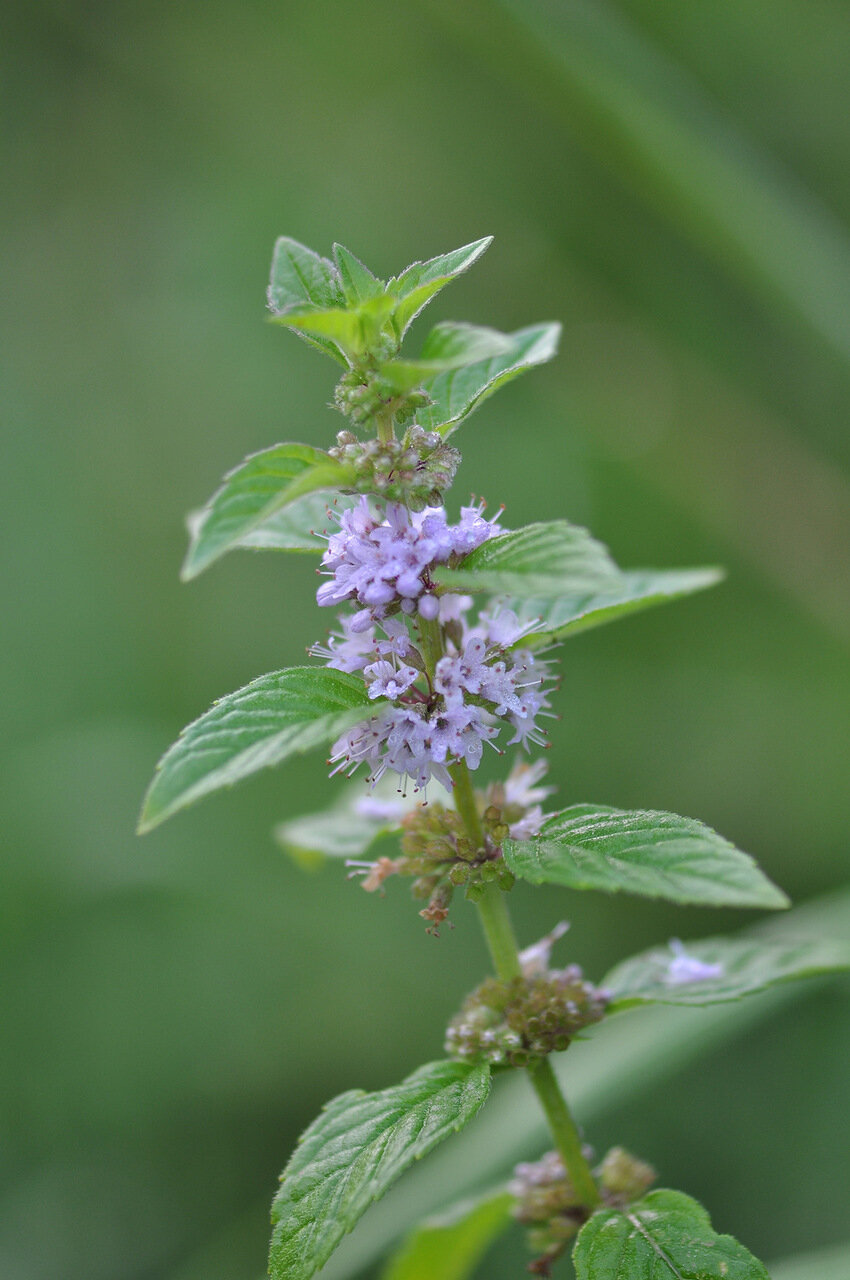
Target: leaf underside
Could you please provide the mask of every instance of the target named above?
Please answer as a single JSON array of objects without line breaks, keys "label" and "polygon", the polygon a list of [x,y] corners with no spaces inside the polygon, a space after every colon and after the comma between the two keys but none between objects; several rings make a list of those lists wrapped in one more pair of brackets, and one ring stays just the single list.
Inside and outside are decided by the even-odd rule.
[{"label": "leaf underside", "polygon": [[407,1167],[470,1121],[485,1102],[490,1084],[489,1066],[440,1061],[422,1067],[397,1086],[373,1093],[350,1091],[331,1101],[302,1137],[284,1173],[272,1206],[273,1231],[269,1265],[271,1280],[307,1280],[322,1266],[346,1233],[350,1231],[371,1203],[378,1199]]},{"label": "leaf underside", "polygon": [[500,1188],[456,1206],[446,1213],[425,1220],[411,1234],[381,1274],[381,1280],[467,1280],[492,1243],[505,1231],[512,1221],[511,1210],[515,1197]]},{"label": "leaf underside", "polygon": [[716,976],[705,976],[689,982],[673,981],[671,975],[671,951],[667,948],[655,948],[628,959],[615,967],[603,980],[602,985],[612,996],[609,1012],[649,1003],[703,1005],[733,1001],[783,982],[822,975],[850,967],[850,947],[839,942],[820,938],[770,942],[751,937],[733,938],[718,937],[686,943],[686,954],[703,965],[720,968]]},{"label": "leaf underside", "polygon": [[259,677],[241,689],[217,701],[210,710],[188,726],[160,762],[144,803],[138,830],[145,833],[176,812],[214,790],[231,785],[261,769],[275,765],[286,758],[332,741],[350,726],[372,713],[377,703],[369,701],[362,679],[324,667],[294,667]]},{"label": "leaf underside", "polygon": [[731,1236],[717,1234],[712,1228],[709,1216],[699,1203],[683,1193],[661,1189],[651,1193],[625,1210],[603,1209],[593,1215],[579,1233],[573,1253],[577,1280],[770,1280],[767,1269]]},{"label": "leaf underside", "polygon": [[527,841],[507,840],[502,848],[505,861],[515,874],[534,883],[551,883],[573,888],[629,893],[686,904],[772,908],[787,907],[788,899],[757,867],[754,860],[699,821],[660,811],[626,811],[603,806],[585,804],[572,806],[546,821],[537,836]]}]

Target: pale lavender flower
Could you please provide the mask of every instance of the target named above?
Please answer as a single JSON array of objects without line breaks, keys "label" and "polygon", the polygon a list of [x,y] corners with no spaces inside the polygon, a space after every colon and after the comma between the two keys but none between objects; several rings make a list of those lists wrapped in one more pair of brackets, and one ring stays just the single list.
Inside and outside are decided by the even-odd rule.
[{"label": "pale lavender flower", "polygon": [[722,976],[723,970],[722,964],[705,962],[689,954],[680,939],[670,939],[669,946],[673,955],[668,964],[664,979],[667,985],[677,986],[704,981]]},{"label": "pale lavender flower", "polygon": [[364,667],[364,675],[370,682],[368,686],[368,695],[372,700],[382,696],[395,701],[418,679],[419,673],[415,668],[403,665],[397,669],[388,661],[383,659]]}]

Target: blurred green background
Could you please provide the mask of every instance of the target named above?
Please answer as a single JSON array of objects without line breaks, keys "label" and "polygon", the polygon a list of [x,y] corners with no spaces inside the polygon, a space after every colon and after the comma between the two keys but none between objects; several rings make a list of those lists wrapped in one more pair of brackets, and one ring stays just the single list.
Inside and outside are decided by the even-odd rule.
[{"label": "blurred green background", "polygon": [[[255,1280],[264,1271],[268,1201],[295,1137],[329,1096],[349,1086],[382,1087],[440,1051],[443,1023],[486,964],[475,920],[463,903],[439,942],[427,937],[401,884],[382,900],[359,892],[335,865],[308,877],[287,863],[268,835],[276,819],[321,805],[331,793],[320,758],[306,758],[206,803],[141,842],[132,829],[156,757],[211,700],[265,671],[296,662],[328,624],[314,609],[312,561],[234,554],[190,586],[178,584],[185,515],[245,453],[287,438],[326,445],[343,423],[328,407],[334,367],[290,335],[262,322],[273,238],[285,232],[325,252],[338,238],[385,277],[409,262],[493,233],[487,258],[432,305],[427,316],[511,326],[563,319],[562,355],[493,398],[455,437],[465,453],[457,491],[507,503],[509,524],[564,515],[591,526],[625,566],[725,563],[730,577],[721,589],[568,642],[550,767],[563,799],[662,807],[704,818],[753,853],[798,902],[850,882],[846,811],[850,690],[850,112],[850,8],[830,0],[464,0],[153,3],[28,1],[5,6],[4,467],[3,815],[0,1274],[9,1280]],[[592,1141],[630,1145],[767,1260],[842,1240],[850,1220],[847,984],[816,985],[672,1074],[630,1079],[593,1124]],[[596,977],[622,956],[676,933],[695,937],[748,922],[738,915],[526,888],[513,895],[524,941],[574,915],[568,953]],[[494,1280],[523,1274],[518,1234],[486,1266]],[[500,1173],[498,1128],[488,1134],[489,1176]]]}]

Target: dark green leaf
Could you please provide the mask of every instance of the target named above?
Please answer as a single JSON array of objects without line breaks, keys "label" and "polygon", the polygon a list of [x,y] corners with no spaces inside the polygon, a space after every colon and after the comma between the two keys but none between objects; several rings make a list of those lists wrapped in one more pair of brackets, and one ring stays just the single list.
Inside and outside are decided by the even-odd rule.
[{"label": "dark green leaf", "polygon": [[352,1090],[333,1099],[303,1135],[284,1173],[272,1207],[273,1230],[269,1269],[272,1280],[307,1280],[321,1267],[347,1232],[351,1230],[370,1204],[379,1199],[401,1173],[452,1133],[462,1129],[480,1109],[489,1093],[490,1073],[487,1066],[440,1061],[422,1067],[397,1086],[373,1093]]},{"label": "dark green leaf", "polygon": [[417,1227],[382,1273],[381,1280],[467,1280],[489,1247],[511,1222],[512,1196],[501,1188],[465,1202],[445,1213],[426,1220]]},{"label": "dark green leaf", "polygon": [[370,270],[346,248],[340,244],[334,244],[333,252],[348,305],[355,305],[381,295],[384,291],[383,282],[376,278]]},{"label": "dark green leaf", "polygon": [[715,567],[679,570],[634,570],[621,572],[616,583],[609,589],[565,595],[555,599],[508,599],[506,603],[524,623],[540,618],[541,628],[521,641],[523,648],[540,649],[580,632],[691,594],[716,584],[723,579],[723,571]]},{"label": "dark green leaf", "polygon": [[252,455],[226,476],[222,485],[190,525],[190,545],[181,573],[184,580],[191,579],[231,548],[245,544],[245,539],[284,507],[306,494],[323,489],[338,488],[351,480],[350,473],[344,465],[321,450],[303,444],[280,444]]},{"label": "dark green leaf", "polygon": [[210,710],[187,727],[159,763],[145,800],[139,825],[140,832],[148,831],[168,817],[212,791],[229,786],[259,770],[277,764],[291,754],[303,752],[335,739],[347,728],[371,714],[380,703],[369,701],[362,678],[327,668],[295,667],[261,676],[243,688],[217,701]]},{"label": "dark green leaf", "polygon": [[439,373],[502,356],[515,351],[515,345],[512,338],[493,329],[454,322],[446,322],[435,327],[426,340],[419,360],[395,360],[382,364],[380,374],[397,390],[405,391],[422,384]]},{"label": "dark green leaf", "polygon": [[458,591],[481,591],[519,597],[556,596],[566,592],[599,592],[618,583],[620,575],[606,548],[582,528],[560,521],[534,524],[492,538],[465,558],[457,570],[439,569],[435,574],[437,581]]},{"label": "dark green leaf", "polygon": [[660,811],[628,811],[582,803],[568,808],[546,821],[537,836],[528,841],[507,840],[502,848],[506,863],[515,874],[534,883],[553,883],[576,889],[595,889],[607,892],[624,892],[691,905],[781,908],[789,905],[786,896],[762,873],[751,858],[699,821]]},{"label": "dark green leaf", "polygon": [[627,1209],[601,1209],[593,1215],[579,1233],[573,1254],[577,1280],[770,1280],[767,1269],[731,1236],[717,1234],[712,1228],[709,1215],[697,1201],[682,1193],[663,1189],[650,1193]]},{"label": "dark green leaf", "polygon": [[[279,316],[292,309],[305,307],[326,308],[344,306],[345,298],[341,281],[334,263],[288,237],[280,237],[275,244],[268,293],[268,305],[274,316]],[[309,342],[344,364],[346,360],[334,343],[322,338],[311,338],[303,335]]]},{"label": "dark green leaf", "polygon": [[423,385],[432,403],[417,411],[417,421],[428,430],[435,431],[446,437],[487,397],[524,371],[549,360],[556,354],[561,325],[554,323],[543,323],[516,331],[509,336],[514,344],[513,350],[459,369],[449,370],[427,379]]},{"label": "dark green leaf", "polygon": [[[655,948],[622,962],[605,977],[602,984],[612,995],[611,1011],[652,1003],[702,1005],[734,1000],[782,982],[825,974],[850,967],[850,947],[825,938],[771,943],[750,937],[732,938],[720,937],[686,943],[683,956],[679,948]],[[691,959],[694,963],[692,980],[687,980]]]},{"label": "dark green leaf", "polygon": [[423,262],[414,263],[398,276],[388,282],[387,291],[395,300],[394,327],[400,341],[410,324],[434,295],[453,279],[468,269],[486,250],[492,242],[492,237],[485,237],[459,249]]}]

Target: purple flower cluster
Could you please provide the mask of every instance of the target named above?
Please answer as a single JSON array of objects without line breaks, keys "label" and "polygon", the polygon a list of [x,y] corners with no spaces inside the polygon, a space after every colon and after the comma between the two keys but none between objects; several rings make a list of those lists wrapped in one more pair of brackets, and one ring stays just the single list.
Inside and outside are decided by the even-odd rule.
[{"label": "purple flower cluster", "polygon": [[[474,625],[466,619],[473,602],[468,596],[438,594],[430,572],[433,567],[477,548],[492,534],[495,525],[483,519],[481,507],[464,508],[459,525],[449,526],[443,507],[412,514],[398,504],[388,504],[385,519],[365,499],[339,517],[340,531],[330,536],[323,563],[331,578],[318,591],[319,604],[328,605],[352,601],[362,608],[341,618],[341,630],[310,651],[335,669],[363,675],[370,698],[382,701],[375,714],[344,733],[331,748],[331,763],[348,773],[365,763],[374,782],[389,769],[423,790],[434,779],[451,791],[450,764],[464,760],[472,770],[479,766],[485,742],[493,742],[505,724],[514,731],[508,744],[546,743],[536,719],[549,707],[544,686],[549,678],[548,666],[519,644],[531,628],[521,625],[512,611],[504,609],[481,614]],[[436,623],[443,637],[444,652],[429,675],[421,648],[421,630]]]},{"label": "purple flower cluster", "polygon": [[374,514],[368,499],[364,497],[352,508],[336,515],[340,529],[329,536],[322,562],[331,579],[320,588],[316,596],[320,606],[338,605],[353,599],[363,607],[350,619],[349,627],[355,633],[382,619],[393,604],[409,615],[418,610],[424,618],[436,618],[438,605],[428,570],[455,555],[464,555],[476,549],[499,529],[497,523],[483,519],[483,505],[462,508],[460,523],[449,526],[444,508],[435,506],[416,513],[397,503],[387,504],[383,519]]}]

